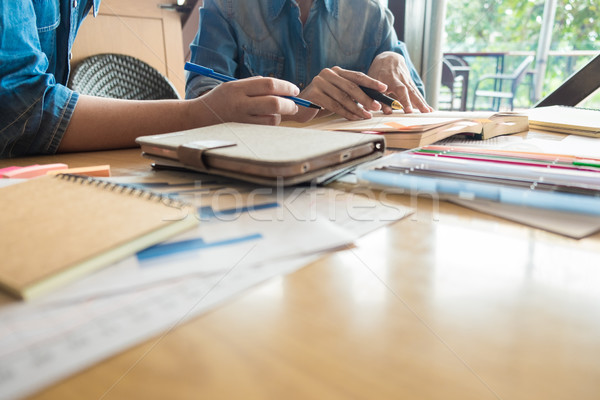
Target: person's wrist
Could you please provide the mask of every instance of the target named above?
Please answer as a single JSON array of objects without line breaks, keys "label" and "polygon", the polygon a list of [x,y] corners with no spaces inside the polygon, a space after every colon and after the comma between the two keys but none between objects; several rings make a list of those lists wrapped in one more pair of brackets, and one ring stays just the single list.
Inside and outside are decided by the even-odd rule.
[{"label": "person's wrist", "polygon": [[194,99],[186,101],[186,105],[184,113],[185,117],[187,121],[191,121],[194,128],[199,126],[214,125],[216,118],[211,110],[209,105],[205,98],[206,97],[198,97]]}]

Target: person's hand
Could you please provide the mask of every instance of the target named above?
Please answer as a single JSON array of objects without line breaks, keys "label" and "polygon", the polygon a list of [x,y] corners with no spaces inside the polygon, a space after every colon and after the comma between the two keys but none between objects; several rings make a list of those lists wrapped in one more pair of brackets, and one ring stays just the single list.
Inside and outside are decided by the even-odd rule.
[{"label": "person's hand", "polygon": [[[360,89],[359,85],[372,88],[378,91],[384,91],[388,88],[380,82],[360,72],[346,70],[336,66],[323,69],[298,96],[321,106],[325,109],[320,115],[335,113],[350,120],[368,119],[373,116],[368,112],[381,110],[381,105],[369,97]],[[291,118],[296,121],[305,122],[315,117],[319,111],[311,108],[299,107],[298,113]]]},{"label": "person's hand", "polygon": [[193,104],[192,114],[197,107],[203,107],[202,112],[197,113],[198,126],[208,125],[226,122],[237,122],[270,125],[278,125],[281,121],[281,115],[292,115],[297,113],[298,107],[293,101],[280,96],[296,96],[300,93],[298,87],[286,81],[272,78],[254,77],[223,83],[196,99],[192,100]]},{"label": "person's hand", "polygon": [[[392,97],[397,99],[403,106],[406,113],[412,113],[416,107],[420,112],[432,112],[433,108],[429,106],[417,88],[413,81],[403,56],[395,52],[388,51],[379,54],[373,61],[368,72],[369,76],[382,82],[388,86],[386,93]],[[384,113],[388,114],[392,112],[391,108],[384,105],[383,108]]]}]

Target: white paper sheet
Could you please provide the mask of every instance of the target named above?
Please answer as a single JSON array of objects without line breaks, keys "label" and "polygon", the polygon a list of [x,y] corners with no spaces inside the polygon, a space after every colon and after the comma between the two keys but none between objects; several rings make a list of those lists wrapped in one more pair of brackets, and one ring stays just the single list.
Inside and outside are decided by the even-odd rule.
[{"label": "white paper sheet", "polygon": [[267,279],[292,272],[315,259],[311,257],[305,257],[272,264],[256,269],[234,268],[227,272],[209,277],[201,276],[187,276],[152,286],[108,296],[82,301],[48,304],[44,302],[19,303],[0,309],[0,399],[15,399],[29,395],[44,387],[140,342],[170,331],[189,319],[207,311],[235,295]]}]

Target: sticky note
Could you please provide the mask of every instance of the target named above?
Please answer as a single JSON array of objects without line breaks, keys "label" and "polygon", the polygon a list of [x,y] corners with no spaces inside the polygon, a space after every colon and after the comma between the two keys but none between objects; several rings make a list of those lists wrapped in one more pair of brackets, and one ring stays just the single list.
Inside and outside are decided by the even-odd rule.
[{"label": "sticky note", "polygon": [[9,172],[17,170],[22,168],[24,167],[15,166],[11,166],[9,167],[1,168],[0,171],[0,178],[4,178],[4,174]]},{"label": "sticky note", "polygon": [[61,173],[87,176],[102,177],[110,177],[110,165],[100,165],[96,166],[92,166],[84,167],[72,168],[61,170],[56,170],[48,171],[47,175],[48,174],[57,174]]},{"label": "sticky note", "polygon": [[45,175],[50,171],[59,170],[63,170],[68,168],[68,164],[58,163],[53,164],[33,165],[16,169],[3,173],[3,178],[11,178],[20,179],[31,178],[43,175]]}]

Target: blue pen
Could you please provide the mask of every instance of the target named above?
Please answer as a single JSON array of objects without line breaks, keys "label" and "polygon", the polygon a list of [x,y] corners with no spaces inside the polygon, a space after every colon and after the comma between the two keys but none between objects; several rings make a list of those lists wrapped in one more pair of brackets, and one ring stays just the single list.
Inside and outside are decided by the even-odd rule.
[{"label": "blue pen", "polygon": [[[185,70],[192,72],[218,80],[222,82],[226,82],[238,80],[236,78],[222,74],[216,72],[212,69],[195,64],[194,63],[186,62],[185,66]],[[298,105],[311,108],[322,109],[322,107],[311,102],[307,100],[296,97],[290,96],[281,96],[292,100]]]},{"label": "blue pen", "polygon": [[378,185],[401,188],[417,192],[446,194],[458,196],[461,198],[482,199],[521,206],[530,207],[600,216],[600,197],[568,193],[505,187],[491,184],[471,182],[468,183],[450,179],[443,179],[428,177],[414,176],[379,170],[361,170],[356,172],[358,178]]}]

